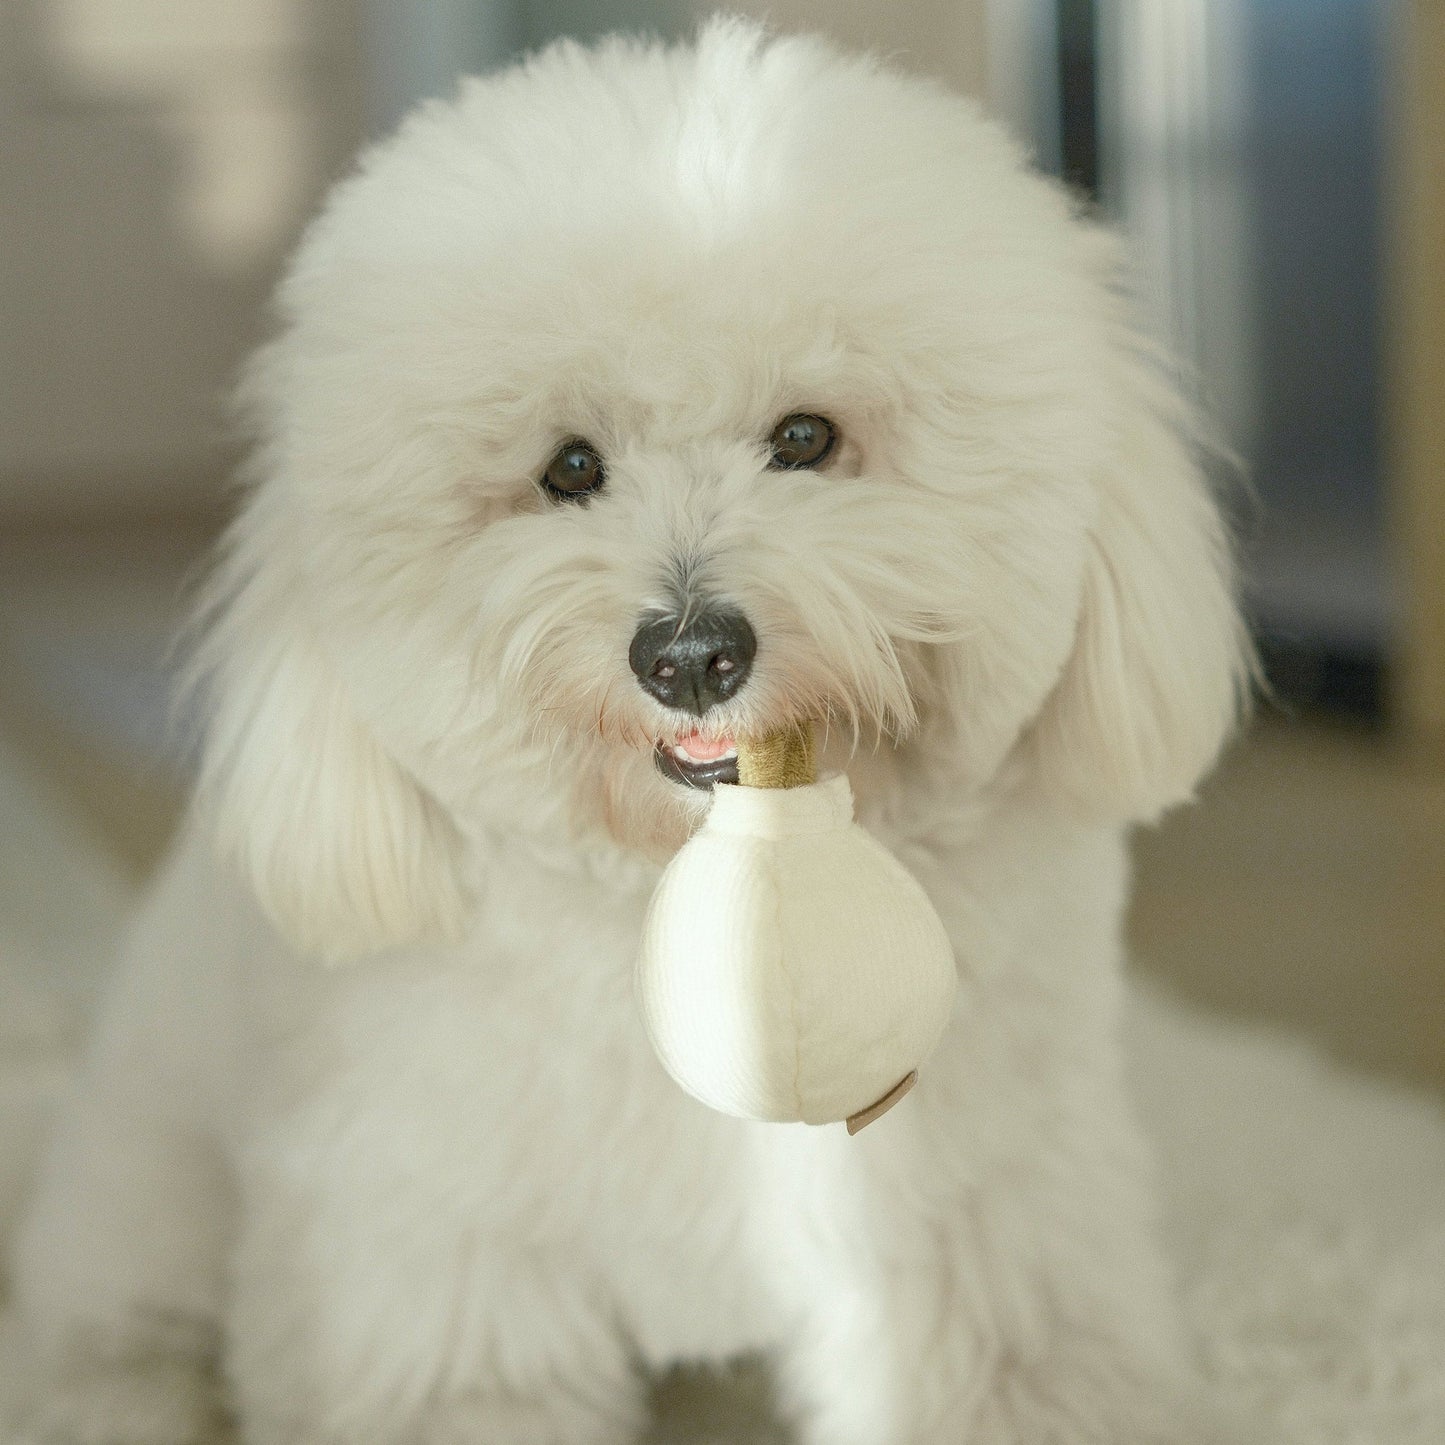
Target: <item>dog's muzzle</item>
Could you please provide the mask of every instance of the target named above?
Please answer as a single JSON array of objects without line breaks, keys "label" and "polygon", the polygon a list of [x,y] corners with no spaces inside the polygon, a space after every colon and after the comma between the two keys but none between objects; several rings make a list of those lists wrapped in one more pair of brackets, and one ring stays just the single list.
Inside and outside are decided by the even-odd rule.
[{"label": "dog's muzzle", "polygon": [[643,689],[665,706],[702,716],[712,707],[735,694],[746,681],[758,647],[752,626],[739,611],[706,611],[687,621],[669,616],[647,620],[637,630],[629,650],[629,663]]},{"label": "dog's muzzle", "polygon": [[[641,687],[664,706],[702,717],[708,710],[738,692],[748,677],[757,649],[756,635],[746,617],[734,610],[709,609],[686,621],[674,616],[648,618],[639,626],[629,650],[629,661]],[[673,743],[659,743],[653,757],[660,773],[671,781],[700,789],[738,781],[736,749],[731,738],[707,737],[695,731]]]}]

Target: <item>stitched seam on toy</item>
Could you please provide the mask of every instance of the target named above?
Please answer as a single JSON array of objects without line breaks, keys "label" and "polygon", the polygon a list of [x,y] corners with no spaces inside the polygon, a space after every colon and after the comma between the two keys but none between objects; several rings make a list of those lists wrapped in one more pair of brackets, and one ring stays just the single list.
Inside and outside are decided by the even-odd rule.
[{"label": "stitched seam on toy", "polygon": [[[801,1071],[802,1043],[799,1025],[797,989],[792,975],[787,966],[787,947],[783,919],[783,894],[775,869],[770,871],[769,881],[773,892],[775,935],[777,942],[780,969],[787,985],[788,1006],[793,1042],[792,1090],[795,1109],[800,1120],[804,1112],[801,1091]],[[780,861],[776,850],[772,856],[775,865]]]}]

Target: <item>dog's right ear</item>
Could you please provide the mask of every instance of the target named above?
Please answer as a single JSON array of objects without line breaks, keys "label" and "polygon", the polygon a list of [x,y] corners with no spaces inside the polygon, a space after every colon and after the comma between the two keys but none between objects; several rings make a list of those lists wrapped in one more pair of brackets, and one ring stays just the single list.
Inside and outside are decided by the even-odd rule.
[{"label": "dog's right ear", "polygon": [[333,962],[419,939],[457,935],[468,911],[461,881],[462,843],[453,821],[361,719],[302,597],[288,597],[264,569],[246,574],[244,533],[239,556],[233,554],[218,581],[194,672],[206,713],[198,795],[226,853],[238,860],[268,914],[299,950]]},{"label": "dog's right ear", "polygon": [[1049,796],[1067,800],[1087,817],[1151,822],[1166,808],[1187,799],[1241,718],[1253,673],[1253,652],[1236,603],[1234,567],[1223,522],[1183,430],[1183,409],[1145,363],[1129,354],[1119,372],[1120,419],[1115,456],[1098,479],[1098,509],[1089,542],[1074,650],[1027,740]]}]

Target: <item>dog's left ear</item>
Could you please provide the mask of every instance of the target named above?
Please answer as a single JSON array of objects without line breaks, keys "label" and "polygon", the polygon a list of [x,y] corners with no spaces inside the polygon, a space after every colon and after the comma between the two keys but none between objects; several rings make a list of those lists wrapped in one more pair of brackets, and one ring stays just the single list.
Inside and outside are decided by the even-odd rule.
[{"label": "dog's left ear", "polygon": [[1238,611],[1231,549],[1221,516],[1189,444],[1179,406],[1141,362],[1124,365],[1125,409],[1113,462],[1100,478],[1073,653],[1027,740],[1040,784],[1054,797],[1062,796],[1087,816],[1146,821],[1190,796],[1239,718],[1252,666],[1250,645]]},{"label": "dog's left ear", "polygon": [[240,865],[266,912],[300,952],[334,963],[407,942],[457,935],[469,911],[461,878],[463,845],[453,821],[361,715],[327,648],[325,635],[301,600],[277,585],[270,558],[247,576],[243,568],[249,554],[280,550],[255,547],[242,518],[240,543],[231,559],[232,579],[221,576],[194,678],[208,714],[197,795],[224,853]]}]

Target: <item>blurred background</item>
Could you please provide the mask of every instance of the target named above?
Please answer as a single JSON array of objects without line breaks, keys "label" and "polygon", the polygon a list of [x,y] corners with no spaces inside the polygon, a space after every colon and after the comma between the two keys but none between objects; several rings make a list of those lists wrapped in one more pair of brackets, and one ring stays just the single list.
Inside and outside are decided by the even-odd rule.
[{"label": "blurred background", "polygon": [[[1141,302],[1220,437],[1243,462],[1248,484],[1228,480],[1247,568],[1248,602],[1274,694],[1195,808],[1142,836],[1133,935],[1138,965],[1211,1007],[1303,1028],[1348,1061],[1445,1086],[1445,180],[1445,5],[1425,0],[778,0],[730,6],[885,52],[980,98],[1038,157],[1126,230],[1136,258]],[[684,0],[9,0],[0,9],[0,962],[76,972],[104,945],[113,908],[152,867],[178,815],[186,765],[167,725],[167,652],[185,584],[225,516],[236,451],[223,402],[240,358],[265,332],[264,300],[303,221],[361,143],[384,132],[411,104],[563,33],[584,37],[619,28],[682,35],[708,6]],[[82,848],[97,860],[88,891],[58,865]]]}]

